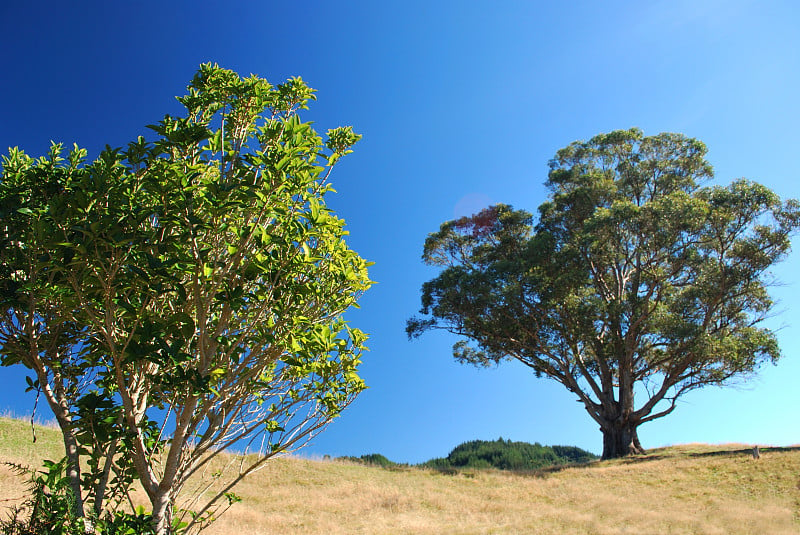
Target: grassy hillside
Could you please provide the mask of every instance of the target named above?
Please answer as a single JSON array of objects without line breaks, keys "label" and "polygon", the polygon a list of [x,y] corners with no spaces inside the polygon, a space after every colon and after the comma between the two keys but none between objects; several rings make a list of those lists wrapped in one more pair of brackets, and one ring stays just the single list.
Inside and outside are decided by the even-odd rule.
[{"label": "grassy hillside", "polygon": [[[482,534],[486,533],[663,534],[779,534],[800,533],[800,447],[763,449],[761,459],[754,460],[744,445],[686,445],[651,451],[648,456],[528,473],[470,470],[455,475],[417,468],[389,469],[338,461],[316,461],[291,458],[277,459],[236,490],[245,500],[235,506],[205,533],[224,535],[262,534],[357,533]],[[37,444],[30,444],[30,426],[22,422],[0,418],[0,459],[18,462],[37,462],[43,456],[59,458],[58,433],[51,429],[39,429]],[[5,468],[0,469],[0,500],[17,498],[22,487]]]}]

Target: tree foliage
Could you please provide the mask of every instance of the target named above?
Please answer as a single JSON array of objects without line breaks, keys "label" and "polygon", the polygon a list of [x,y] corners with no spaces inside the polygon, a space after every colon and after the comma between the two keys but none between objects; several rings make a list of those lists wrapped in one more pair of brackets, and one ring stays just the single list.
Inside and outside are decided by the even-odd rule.
[{"label": "tree foliage", "polygon": [[[151,128],[158,136],[152,142],[140,137],[123,149],[107,147],[93,163],[81,165],[86,152],[76,147],[65,161],[57,144],[47,158],[34,159],[13,148],[4,159],[0,198],[3,214],[3,321],[0,341],[4,365],[21,363],[37,372],[37,388],[54,390],[53,402],[68,418],[61,431],[77,439],[82,460],[88,457],[91,476],[126,459],[151,501],[156,532],[171,530],[173,511],[186,518],[190,529],[198,529],[209,520],[234,483],[275,454],[299,447],[345,408],[365,386],[356,373],[366,336],[341,318],[369,286],[367,263],[346,245],[344,223],[324,205],[332,167],[360,137],[349,127],[330,129],[324,141],[299,114],[314,98],[314,91],[297,77],[275,86],[256,76],[245,78],[212,64],[202,65],[180,101],[186,109],[185,117],[166,116]],[[208,482],[213,498],[189,516],[178,499],[193,475],[198,482],[216,454],[234,445],[259,454],[243,461],[233,476]],[[196,497],[209,489],[203,486],[188,495]]]},{"label": "tree foliage", "polygon": [[337,460],[343,460],[371,466],[377,466],[383,468],[391,468],[399,466],[399,464],[392,461],[383,455],[378,453],[361,455],[360,457],[350,456],[337,457]]},{"label": "tree foliage", "polygon": [[[585,463],[598,459],[594,454],[574,446],[543,446],[538,443],[516,442],[500,438],[494,441],[475,440],[462,443],[454,448],[447,457],[432,459],[417,466],[442,470],[452,470],[462,468],[473,468],[477,469],[490,468],[505,470],[530,470],[573,463]],[[409,466],[394,462],[381,454],[374,453],[357,457],[351,456],[339,457],[336,459],[389,469]]]},{"label": "tree foliage", "polygon": [[[73,498],[73,513],[77,518],[84,515],[84,491],[89,495],[95,515],[99,513],[106,499],[119,501],[132,482],[132,466],[128,459],[115,455],[116,446],[122,438],[118,413],[114,413],[114,403],[108,399],[109,391],[99,375],[97,355],[88,351],[88,334],[69,302],[63,279],[51,263],[57,231],[51,214],[61,214],[70,203],[66,187],[75,180],[87,151],[75,146],[65,161],[61,156],[61,146],[54,144],[47,156],[35,160],[13,148],[3,160],[3,174],[0,183],[0,216],[2,223],[0,242],[0,356],[3,366],[22,364],[34,373],[28,380],[28,390],[35,390],[46,399],[61,430],[68,462],[65,467]],[[82,469],[79,457],[84,452],[88,458]]]},{"label": "tree foliage", "polygon": [[585,463],[598,459],[594,454],[573,446],[543,446],[537,442],[533,444],[508,440],[500,438],[494,441],[475,440],[462,443],[454,448],[447,457],[434,459],[422,464],[423,467],[439,469],[472,468],[492,468],[504,470],[534,470],[550,466],[556,466],[573,463]]},{"label": "tree foliage", "polygon": [[[408,320],[407,331],[411,338],[431,329],[443,329],[465,337],[454,346],[454,357],[462,362],[485,366],[511,357],[531,368],[535,374],[556,380],[574,393],[603,431],[605,458],[643,451],[635,431],[639,425],[670,413],[681,394],[708,385],[721,385],[754,372],[763,362],[776,362],[780,356],[775,333],[761,325],[775,306],[766,289],[772,281],[768,270],[790,251],[790,235],[798,228],[800,213],[796,200],[784,201],[763,185],[742,179],[725,186],[700,186],[714,176],[703,143],[674,133],[648,137],[634,129],[599,135],[561,149],[551,161],[547,184],[551,196],[539,209],[538,218],[507,205],[494,205],[472,216],[446,222],[426,239],[422,260],[443,270],[422,288],[422,316]],[[635,405],[634,394],[644,399]]]}]

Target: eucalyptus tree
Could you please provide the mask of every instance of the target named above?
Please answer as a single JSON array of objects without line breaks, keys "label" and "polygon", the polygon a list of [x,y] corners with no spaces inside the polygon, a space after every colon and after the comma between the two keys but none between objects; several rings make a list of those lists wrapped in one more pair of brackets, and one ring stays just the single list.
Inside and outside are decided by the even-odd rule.
[{"label": "eucalyptus tree", "polygon": [[721,385],[749,375],[765,362],[777,362],[780,353],[775,333],[762,324],[775,306],[767,290],[772,279],[769,270],[790,251],[790,237],[800,223],[797,200],[783,201],[766,187],[742,178],[726,186],[700,184],[714,177],[702,142],[677,134],[644,135],[637,129],[612,132],[574,143],[556,153],[548,177],[549,199],[539,207],[538,222],[531,214],[500,203],[474,215],[447,222],[425,239],[423,262],[443,268],[439,275],[423,285],[421,316],[410,318],[406,328],[410,338],[432,329],[443,329],[464,337],[454,345],[454,358],[467,364],[488,365],[512,358],[531,368],[535,374],[558,381],[580,401],[602,431],[604,459],[643,452],[637,433],[639,425],[672,413],[681,394],[709,385]]},{"label": "eucalyptus tree", "polygon": [[[223,504],[236,501],[231,487],[274,455],[299,448],[342,411],[365,386],[356,372],[367,335],[345,323],[342,316],[369,286],[368,263],[346,245],[344,222],[326,207],[325,196],[333,191],[328,179],[334,165],[360,137],[349,127],[329,129],[325,141],[299,114],[314,98],[314,91],[297,77],[275,86],[255,76],[245,78],[212,64],[202,65],[180,101],[187,111],[183,117],[168,116],[150,128],[158,135],[152,142],[141,137],[123,149],[106,148],[63,192],[69,199],[54,216],[55,229],[45,243],[53,254],[40,260],[57,280],[59,297],[84,335],[86,353],[97,356],[98,375],[118,404],[125,451],[152,505],[155,533],[167,533],[182,522],[190,532],[203,528]],[[235,446],[234,469],[220,470],[216,455]]]}]

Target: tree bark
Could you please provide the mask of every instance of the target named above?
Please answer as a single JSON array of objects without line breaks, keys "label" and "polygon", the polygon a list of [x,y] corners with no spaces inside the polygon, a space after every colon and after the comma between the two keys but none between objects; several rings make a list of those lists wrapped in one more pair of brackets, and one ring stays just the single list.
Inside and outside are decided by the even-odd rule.
[{"label": "tree bark", "polygon": [[607,426],[600,427],[603,434],[603,449],[602,460],[617,458],[632,455],[644,454],[645,452],[639,441],[637,431],[638,424],[627,422],[609,422]]},{"label": "tree bark", "polygon": [[60,421],[59,423],[61,429],[66,456],[68,460],[66,471],[66,475],[69,480],[70,488],[73,494],[72,513],[76,518],[85,517],[81,484],[81,476],[78,444],[71,429],[65,430]]},{"label": "tree bark", "polygon": [[[43,392],[60,428],[67,459],[66,475],[73,495],[72,513],[77,519],[85,516],[82,491],[79,446],[72,424],[72,419],[69,413],[69,406],[61,388],[57,394],[48,382],[48,378],[43,368],[37,368],[37,375]],[[55,376],[53,383],[58,385],[62,378]]]},{"label": "tree bark", "polygon": [[152,522],[156,535],[170,535],[172,526],[172,505],[171,494],[168,489],[159,493],[152,501],[153,510],[152,515]]},{"label": "tree bark", "polygon": [[[101,476],[95,487],[94,506],[94,512],[97,519],[101,516],[103,508],[103,504],[115,458],[117,454],[117,449],[119,442],[118,438],[112,441],[105,453],[105,462]],[[121,425],[121,418],[118,418],[117,425]]]}]

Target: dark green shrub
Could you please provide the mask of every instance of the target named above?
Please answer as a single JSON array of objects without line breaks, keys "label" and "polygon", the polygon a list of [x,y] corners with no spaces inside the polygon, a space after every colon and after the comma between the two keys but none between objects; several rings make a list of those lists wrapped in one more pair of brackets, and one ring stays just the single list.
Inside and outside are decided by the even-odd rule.
[{"label": "dark green shrub", "polygon": [[494,468],[504,470],[533,470],[551,466],[555,466],[578,462],[587,462],[598,458],[591,453],[576,447],[568,446],[543,446],[538,443],[515,442],[500,438],[494,441],[477,440],[465,442],[454,448],[446,458],[433,459],[422,464],[425,467],[437,469],[464,468]]},{"label": "dark green shrub", "polygon": [[337,460],[345,460],[358,463],[375,466],[379,466],[383,468],[389,468],[398,466],[398,464],[390,460],[382,454],[372,453],[373,454],[368,454],[358,457],[350,456],[338,457]]}]

